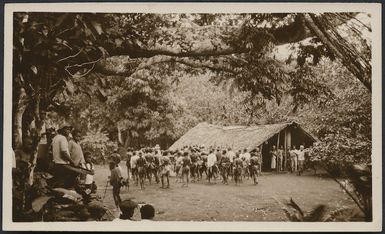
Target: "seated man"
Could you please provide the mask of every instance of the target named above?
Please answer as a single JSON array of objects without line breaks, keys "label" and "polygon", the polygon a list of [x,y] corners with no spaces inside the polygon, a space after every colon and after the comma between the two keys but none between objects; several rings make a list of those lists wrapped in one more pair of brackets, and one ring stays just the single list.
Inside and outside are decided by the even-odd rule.
[{"label": "seated man", "polygon": [[68,145],[69,152],[73,162],[74,162],[74,166],[81,166],[85,164],[85,161],[83,151],[80,144],[81,136],[81,134],[79,130],[73,130],[72,132],[72,136],[73,138],[69,140]]},{"label": "seated man", "polygon": [[52,143],[52,148],[54,167],[53,171],[54,175],[59,183],[58,186],[64,186],[64,188],[73,188],[76,183],[76,179],[79,174],[73,167],[76,164],[70,155],[68,140],[69,134],[71,130],[71,126],[67,124],[62,125],[58,131],[58,134],[53,138]]},{"label": "seated man", "polygon": [[85,175],[84,182],[86,188],[91,190],[91,192],[96,192],[96,188],[93,187],[97,185],[94,182],[94,178],[95,170],[94,165],[92,161],[92,157],[90,151],[89,153],[88,151],[84,153],[85,161],[85,166],[84,164],[85,169],[89,170],[90,172],[89,174]]},{"label": "seated man", "polygon": [[153,206],[149,204],[144,204],[146,205],[141,206],[140,211],[141,215],[141,219],[142,221],[146,221],[153,220],[153,219],[155,215],[155,210]]}]

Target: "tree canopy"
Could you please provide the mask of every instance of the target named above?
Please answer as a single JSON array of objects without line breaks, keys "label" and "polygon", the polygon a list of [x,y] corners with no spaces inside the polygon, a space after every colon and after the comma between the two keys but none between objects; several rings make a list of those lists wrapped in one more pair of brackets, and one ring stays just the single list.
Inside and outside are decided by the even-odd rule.
[{"label": "tree canopy", "polygon": [[[370,93],[371,87],[371,67],[370,16],[363,13],[348,13],[222,14],[171,14],[73,13],[19,12],[14,14],[14,59],[13,63],[14,101],[13,115],[14,147],[20,146],[23,135],[32,134],[38,138],[44,118],[41,112],[54,111],[83,127],[84,131],[107,132],[110,138],[126,146],[139,138],[147,140],[138,144],[150,144],[156,141],[172,141],[196,121],[206,119],[229,124],[261,124],[261,116],[269,116],[264,121],[283,119],[313,103],[324,104],[334,97],[332,87],[324,79],[320,79],[318,65],[324,59],[346,68],[348,84],[355,84],[357,79]],[[183,77],[209,77],[208,81],[235,96],[222,95],[207,83],[191,82],[192,88],[175,90],[175,85],[186,82]],[[209,92],[192,100],[194,87]],[[198,112],[200,117],[194,120],[185,118],[190,111]],[[197,109],[184,105],[183,100],[195,102]],[[208,100],[207,112],[203,108],[204,99]],[[212,105],[219,100],[226,105]],[[34,129],[29,128],[31,121],[35,122]],[[279,109],[287,114],[281,115]]]}]

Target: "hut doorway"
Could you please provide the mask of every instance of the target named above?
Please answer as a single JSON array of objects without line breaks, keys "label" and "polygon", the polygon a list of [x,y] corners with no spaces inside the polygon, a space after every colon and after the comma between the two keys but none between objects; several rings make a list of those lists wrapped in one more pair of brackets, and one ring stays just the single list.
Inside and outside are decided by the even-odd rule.
[{"label": "hut doorway", "polygon": [[275,135],[268,140],[263,143],[262,148],[262,171],[266,172],[271,171],[271,157],[270,152],[273,146],[273,145],[277,145],[277,141],[278,135]]},{"label": "hut doorway", "polygon": [[269,142],[264,142],[262,146],[262,171],[266,172],[271,170],[271,162],[270,151],[270,147],[268,143]]}]

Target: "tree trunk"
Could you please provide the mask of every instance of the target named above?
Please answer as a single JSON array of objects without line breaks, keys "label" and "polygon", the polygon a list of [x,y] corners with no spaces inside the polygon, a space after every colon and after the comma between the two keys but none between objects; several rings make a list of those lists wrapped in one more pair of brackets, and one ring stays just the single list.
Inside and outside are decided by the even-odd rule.
[{"label": "tree trunk", "polygon": [[17,106],[15,110],[13,118],[14,118],[14,127],[13,131],[14,131],[13,135],[14,149],[21,148],[22,145],[23,133],[22,125],[23,115],[25,111],[29,101],[26,93],[24,89],[25,88],[20,88],[20,94],[17,101]]},{"label": "tree trunk", "polygon": [[119,124],[117,124],[118,136],[118,145],[123,145],[122,136],[121,132],[121,128],[120,128]]},{"label": "tree trunk", "polygon": [[34,170],[36,166],[38,154],[38,150],[39,144],[41,138],[42,130],[44,119],[40,118],[42,117],[40,113],[41,109],[40,108],[40,93],[35,94],[34,119],[35,124],[34,129],[32,129],[33,132],[34,142],[36,142],[35,146],[31,160],[31,164],[32,164],[30,172],[28,184],[32,185],[34,180]]},{"label": "tree trunk", "polygon": [[124,146],[126,150],[130,145],[132,137],[132,134],[130,130],[127,130],[126,138],[125,141]]}]

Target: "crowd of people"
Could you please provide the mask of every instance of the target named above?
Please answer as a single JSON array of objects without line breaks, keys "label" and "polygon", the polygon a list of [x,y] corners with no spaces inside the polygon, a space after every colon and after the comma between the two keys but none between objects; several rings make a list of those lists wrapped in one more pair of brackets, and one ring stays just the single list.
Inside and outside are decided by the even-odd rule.
[{"label": "crowd of people", "polygon": [[201,180],[205,177],[209,183],[214,182],[220,177],[223,184],[228,184],[231,179],[237,184],[241,183],[244,178],[254,178],[254,184],[257,184],[257,177],[260,173],[261,167],[260,168],[261,156],[259,149],[254,150],[250,152],[246,149],[240,153],[234,151],[230,148],[219,147],[215,148],[207,148],[203,146],[195,146],[185,147],[177,151],[161,150],[158,145],[153,148],[147,148],[136,151],[129,149],[127,153],[127,159],[126,163],[127,169],[127,173],[135,183],[139,185],[144,189],[144,183],[146,179],[151,183],[153,178],[157,183],[161,182],[163,188],[170,188],[169,178],[171,173],[175,173],[178,182],[182,182],[182,186],[188,186],[189,182],[195,182]]},{"label": "crowd of people", "polygon": [[[119,195],[121,186],[129,186],[131,181],[142,189],[145,189],[146,180],[150,184],[154,182],[161,183],[161,188],[170,188],[170,175],[173,174],[177,177],[176,182],[182,183],[182,187],[187,187],[190,182],[194,182],[206,180],[210,183],[220,182],[227,185],[232,181],[237,185],[241,184],[246,179],[251,179],[254,185],[258,185],[258,178],[261,174],[262,162],[262,155],[260,147],[251,150],[245,149],[236,151],[229,147],[222,147],[188,146],[173,151],[169,150],[161,150],[158,144],[152,148],[143,148],[139,150],[128,149],[126,157],[127,179],[122,178],[122,170],[120,167],[121,157],[116,149],[110,157],[109,167],[111,171],[110,183],[113,187],[113,197],[118,208],[121,200]],[[296,172],[301,176],[304,168],[305,150],[302,144],[297,151],[294,145],[289,151],[285,152],[281,146],[278,150],[274,145],[269,153],[271,160],[271,170]]]},{"label": "crowd of people", "polygon": [[[147,180],[150,185],[154,182],[161,183],[161,188],[170,188],[170,175],[176,175],[176,182],[182,183],[182,187],[188,187],[189,183],[206,180],[210,183],[220,182],[227,185],[232,181],[236,186],[251,178],[253,185],[258,185],[258,178],[261,174],[262,163],[263,159],[261,149],[257,147],[253,149],[234,150],[230,147],[207,147],[203,145],[186,146],[177,150],[161,150],[158,144],[154,147],[149,147],[138,150],[128,149],[124,158],[127,171],[127,178],[123,178],[121,164],[122,159],[116,148],[107,160],[111,174],[108,181],[112,188],[113,198],[117,209],[121,210],[121,205],[125,204],[120,197],[120,191],[123,186],[130,187],[130,181],[144,190]],[[83,152],[80,144],[81,138],[80,132],[68,125],[62,125],[56,132],[48,129],[45,136],[51,152],[52,158],[48,158],[50,171],[56,176],[60,187],[71,189],[80,184],[87,189],[88,193],[96,192],[96,185],[93,179],[95,171],[91,152]],[[302,144],[298,150],[294,147],[286,152],[280,147],[273,146],[270,152],[272,170],[297,172],[300,176],[303,170],[305,155],[304,148]],[[22,152],[16,151],[16,158],[22,158]]]},{"label": "crowd of people", "polygon": [[304,145],[300,145],[299,149],[296,148],[296,146],[292,146],[289,150],[285,151],[282,146],[278,148],[274,145],[270,151],[269,156],[270,154],[271,160],[271,170],[279,172],[282,171],[297,172],[298,175],[302,175],[304,169],[305,159],[305,154],[309,154],[308,153],[307,149],[306,151]]},{"label": "crowd of people", "polygon": [[[109,167],[111,171],[109,181],[113,188],[113,197],[117,208],[121,210],[123,216],[126,208],[124,204],[135,204],[132,202],[122,202],[120,196],[120,190],[122,186],[130,187],[130,181],[142,189],[145,189],[146,180],[150,185],[154,182],[161,183],[161,188],[165,189],[170,188],[170,174],[176,175],[176,182],[182,183],[181,187],[188,187],[189,183],[205,180],[209,183],[215,183],[219,181],[227,186],[232,181],[236,185],[243,183],[246,179],[251,180],[254,185],[258,185],[258,178],[261,174],[262,164],[263,159],[260,147],[250,150],[246,148],[242,150],[235,151],[230,147],[206,147],[203,145],[186,146],[177,150],[161,150],[158,144],[152,148],[149,147],[138,150],[134,150],[130,148],[126,151],[125,163],[127,171],[127,178],[122,178],[121,157],[116,148],[109,158]],[[284,171],[296,172],[299,176],[303,174],[306,150],[302,144],[298,149],[293,145],[290,150],[285,151],[282,147],[273,146],[269,152],[269,156],[271,161],[271,170],[279,172]],[[131,218],[136,205],[131,205],[127,216]]]}]

